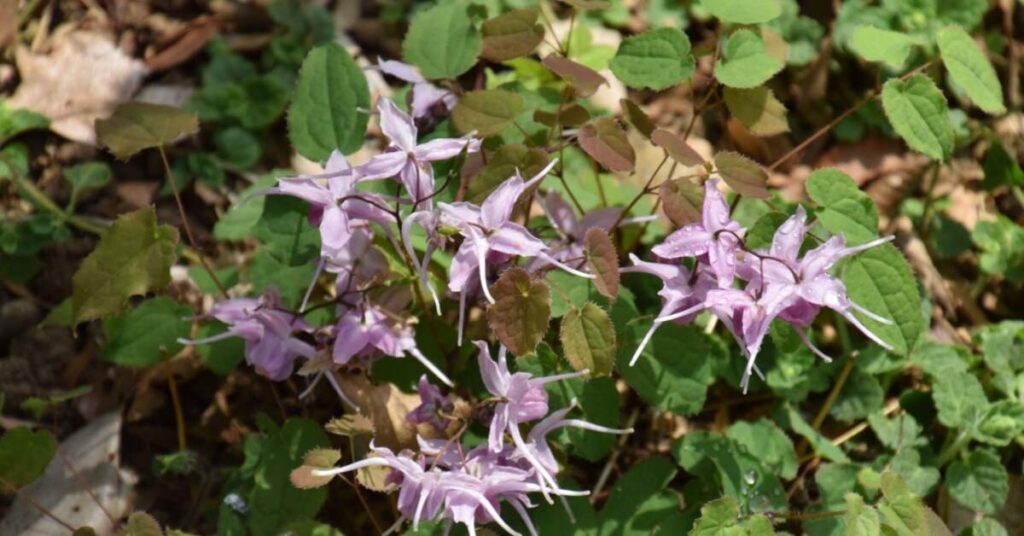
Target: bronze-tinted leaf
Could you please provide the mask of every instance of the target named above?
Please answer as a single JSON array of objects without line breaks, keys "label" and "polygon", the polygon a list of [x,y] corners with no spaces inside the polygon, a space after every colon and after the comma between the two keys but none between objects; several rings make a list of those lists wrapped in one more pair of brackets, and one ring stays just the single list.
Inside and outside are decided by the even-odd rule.
[{"label": "bronze-tinted leaf", "polygon": [[724,99],[731,114],[742,123],[756,136],[770,136],[790,131],[786,117],[787,111],[784,105],[776,99],[771,90],[763,86],[750,89],[724,88]]},{"label": "bronze-tinted leaf", "polygon": [[303,489],[312,489],[321,487],[327,485],[333,478],[333,476],[326,476],[315,474],[312,472],[323,468],[307,465],[302,465],[297,468],[293,469],[290,475],[290,481],[296,488]]},{"label": "bronze-tinted leaf", "polygon": [[144,512],[133,512],[129,517],[124,527],[117,532],[117,536],[163,536],[163,531],[159,523],[154,517]]},{"label": "bronze-tinted leaf", "polygon": [[373,423],[367,418],[361,415],[351,413],[329,420],[325,426],[325,430],[329,433],[346,437],[368,436],[372,436],[373,432]]},{"label": "bronze-tinted leaf", "polygon": [[422,403],[418,395],[404,393],[392,384],[373,385],[365,376],[352,374],[337,375],[342,392],[357,404],[363,414],[372,422],[375,444],[397,450],[404,448],[416,448],[417,444],[416,434],[426,437],[436,437],[437,433],[430,424],[415,426],[406,420],[406,415]]},{"label": "bronze-tinted leaf", "polygon": [[600,293],[609,298],[616,299],[619,289],[620,277],[617,252],[614,244],[608,233],[601,229],[591,227],[586,233],[584,239],[585,256],[591,272],[596,275],[595,286]]},{"label": "bronze-tinted leaf", "polygon": [[514,175],[517,168],[523,177],[528,178],[541,171],[549,162],[547,153],[541,149],[535,148],[531,149],[521,144],[508,144],[502,146],[494,153],[490,157],[486,165],[477,176],[472,179],[467,189],[466,200],[479,204],[500,184]]},{"label": "bronze-tinted leaf", "polygon": [[127,102],[118,106],[109,118],[96,121],[96,132],[98,141],[108,148],[118,159],[125,160],[140,150],[170,143],[181,137],[194,134],[199,130],[198,118],[192,113],[172,107],[141,102]]},{"label": "bronze-tinted leaf", "polygon": [[695,166],[704,164],[704,159],[691,147],[687,143],[682,137],[664,129],[658,129],[653,132],[650,138],[654,144],[664,149],[673,160],[685,166]]},{"label": "bronze-tinted leaf", "polygon": [[591,302],[587,302],[581,309],[573,307],[567,312],[562,321],[560,337],[567,360],[576,371],[589,370],[593,376],[605,376],[611,373],[616,352],[616,336],[614,326],[609,316],[602,308]]},{"label": "bronze-tinted leaf", "polygon": [[379,466],[369,466],[357,470],[357,480],[363,487],[381,493],[391,492],[397,486],[394,482],[387,480],[392,471],[389,467]]},{"label": "bronze-tinted leaf", "polygon": [[730,151],[724,151],[714,155],[714,163],[718,173],[722,178],[733,190],[742,195],[764,199],[770,196],[766,186],[768,176],[762,167],[752,160],[738,153]]},{"label": "bronze-tinted leaf", "polygon": [[563,57],[555,55],[550,55],[542,60],[543,64],[575,88],[577,95],[584,98],[592,96],[602,84],[608,84],[607,80],[597,72],[590,68]]},{"label": "bronze-tinted leaf", "polygon": [[511,125],[514,120],[523,109],[524,102],[521,96],[510,91],[495,89],[472,91],[462,96],[452,112],[452,119],[456,128],[460,133],[465,134],[476,132],[479,137],[486,137],[498,134]]},{"label": "bronze-tinted leaf", "polygon": [[678,178],[667,181],[660,186],[659,192],[664,212],[674,224],[681,227],[688,224],[699,222],[701,218],[704,196],[704,188],[686,178]]},{"label": "bronze-tinted leaf", "polygon": [[491,61],[504,61],[532,53],[538,44],[543,40],[544,30],[542,26],[536,23],[538,14],[535,9],[517,9],[488,20],[482,24],[481,31],[483,38],[483,46],[481,56]]},{"label": "bronze-tinted leaf", "polygon": [[341,459],[341,452],[335,449],[317,448],[307,452],[303,458],[304,465],[321,468],[331,468]]},{"label": "bronze-tinted leaf", "polygon": [[624,119],[638,131],[646,137],[650,138],[655,126],[646,113],[636,103],[631,100],[625,98],[620,100],[620,105],[623,111]]},{"label": "bronze-tinted leaf", "polygon": [[571,104],[563,107],[561,110],[552,111],[536,110],[534,113],[534,120],[549,127],[557,125],[572,128],[577,127],[587,122],[590,118],[590,113],[583,107],[578,104]]},{"label": "bronze-tinted leaf", "polygon": [[579,131],[578,140],[583,150],[606,169],[615,172],[629,172],[634,168],[635,158],[635,153],[627,138],[625,133],[614,119],[607,117],[600,117],[583,126]]},{"label": "bronze-tinted leaf", "polygon": [[522,355],[532,352],[543,337],[548,328],[550,316],[550,298],[548,286],[543,280],[532,280],[529,274],[521,268],[511,268],[506,270],[490,289],[496,301],[487,310],[488,321],[501,343],[516,355]]}]

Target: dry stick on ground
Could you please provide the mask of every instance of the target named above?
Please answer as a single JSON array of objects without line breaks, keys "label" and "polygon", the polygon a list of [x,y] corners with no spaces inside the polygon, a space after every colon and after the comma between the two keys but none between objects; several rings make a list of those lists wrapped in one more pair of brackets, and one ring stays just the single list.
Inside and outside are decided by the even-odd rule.
[{"label": "dry stick on ground", "polygon": [[217,288],[225,298],[229,297],[226,289],[219,279],[214,271],[205,258],[199,250],[186,215],[182,200],[179,192],[164,149],[163,144],[157,146],[165,171],[168,180],[171,186],[172,192],[177,206],[183,229],[191,246],[195,251],[201,264],[209,275]]}]

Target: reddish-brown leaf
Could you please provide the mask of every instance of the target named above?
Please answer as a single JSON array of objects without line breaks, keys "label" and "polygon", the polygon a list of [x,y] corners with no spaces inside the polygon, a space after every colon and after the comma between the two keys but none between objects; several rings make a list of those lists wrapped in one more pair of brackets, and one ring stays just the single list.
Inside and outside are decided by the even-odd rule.
[{"label": "reddish-brown leaf", "polygon": [[695,166],[704,164],[704,159],[691,147],[687,143],[682,137],[664,129],[658,129],[653,132],[650,137],[652,142],[666,151],[673,160],[685,166]]},{"label": "reddish-brown leaf", "polygon": [[704,195],[704,189],[699,185],[685,178],[678,178],[664,182],[661,186],[659,192],[664,212],[674,224],[680,227],[692,223],[699,222],[701,218]]},{"label": "reddish-brown leaf", "polygon": [[584,98],[592,96],[596,92],[600,85],[609,83],[604,77],[594,70],[566,58],[555,55],[550,55],[542,60],[543,64],[575,88],[577,95]]},{"label": "reddish-brown leaf", "polygon": [[635,153],[624,132],[614,119],[607,117],[600,117],[588,123],[581,128],[578,135],[578,140],[583,150],[606,169],[615,172],[629,172],[634,168],[635,160]]},{"label": "reddish-brown leaf", "polygon": [[620,276],[617,251],[614,244],[608,233],[601,229],[591,228],[586,233],[584,239],[585,254],[588,265],[592,273],[596,274],[595,285],[600,293],[611,299],[616,299],[619,290]]}]

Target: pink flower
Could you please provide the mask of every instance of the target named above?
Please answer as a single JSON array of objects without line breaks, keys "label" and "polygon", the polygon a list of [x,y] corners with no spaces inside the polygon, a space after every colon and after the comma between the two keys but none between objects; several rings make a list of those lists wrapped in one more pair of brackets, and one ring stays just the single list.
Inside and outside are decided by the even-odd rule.
[{"label": "pink flower", "polygon": [[414,119],[422,119],[430,116],[439,106],[450,112],[458,102],[458,97],[453,92],[439,87],[426,80],[415,66],[393,60],[378,60],[378,68],[384,73],[414,85],[409,92],[409,105]]}]

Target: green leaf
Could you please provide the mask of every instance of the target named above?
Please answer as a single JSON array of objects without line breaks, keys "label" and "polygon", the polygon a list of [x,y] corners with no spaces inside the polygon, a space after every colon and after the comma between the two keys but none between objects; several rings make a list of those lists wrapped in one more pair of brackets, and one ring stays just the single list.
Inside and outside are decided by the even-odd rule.
[{"label": "green leaf", "polygon": [[524,102],[522,97],[513,92],[499,89],[472,91],[462,96],[452,112],[452,119],[457,130],[464,135],[475,131],[478,137],[489,137],[500,133],[510,126],[523,109]]},{"label": "green leaf", "polygon": [[848,493],[845,498],[846,506],[846,513],[844,517],[844,521],[846,526],[846,536],[880,536],[881,532],[880,524],[878,514],[876,510],[870,506],[864,504],[863,498],[859,494],[853,493]]},{"label": "green leaf", "polygon": [[921,436],[922,430],[921,426],[912,415],[904,413],[891,417],[887,417],[879,410],[868,417],[868,421],[873,431],[883,445],[895,451],[910,447],[922,446],[928,443],[927,439]]},{"label": "green leaf", "polygon": [[993,445],[1003,447],[1009,445],[1011,441],[1024,431],[1024,405],[1015,400],[1001,400],[989,405],[982,415],[972,435],[976,440]]},{"label": "green leaf", "polygon": [[113,314],[122,310],[130,296],[140,295],[167,285],[170,281],[170,268],[176,258],[177,230],[167,225],[157,225],[155,211],[151,208],[145,208],[119,217],[101,239],[96,248],[81,264],[73,278],[72,309],[73,324]]},{"label": "green leaf", "polygon": [[731,425],[726,431],[726,435],[748,452],[755,453],[760,464],[770,471],[773,475],[789,480],[795,478],[798,466],[793,444],[785,433],[771,421],[765,418],[754,421],[740,420]]},{"label": "green leaf", "polygon": [[787,111],[785,107],[774,95],[771,89],[763,86],[750,89],[741,89],[726,87],[723,93],[726,104],[731,114],[749,129],[751,133],[757,136],[772,136],[790,131],[786,117]]},{"label": "green leaf", "polygon": [[830,415],[842,422],[850,422],[862,419],[882,407],[885,395],[881,385],[875,377],[859,369],[854,369],[847,382],[841,390],[830,410]]},{"label": "green leaf", "polygon": [[468,71],[474,64],[478,55],[482,49],[482,39],[469,17],[466,5],[460,1],[442,2],[414,15],[402,47],[404,60],[419,67],[422,74],[430,79],[454,78]]},{"label": "green leaf", "polygon": [[864,59],[871,62],[881,62],[893,68],[899,68],[903,66],[911,51],[914,41],[906,34],[865,25],[859,26],[854,30],[852,46],[855,52]]},{"label": "green leaf", "polygon": [[635,153],[625,133],[614,119],[607,117],[600,117],[591,121],[582,127],[578,134],[578,141],[582,149],[601,166],[610,171],[624,173],[632,171],[635,164]]},{"label": "green leaf", "polygon": [[905,355],[913,350],[925,329],[924,320],[921,314],[921,299],[917,285],[917,280],[903,256],[895,247],[887,243],[864,251],[845,261],[845,267],[842,278],[851,300],[874,313],[892,321],[893,325],[883,325],[871,319],[857,315],[865,326],[892,346],[895,353]]},{"label": "green leaf", "polygon": [[753,226],[751,226],[744,238],[747,247],[752,249],[769,248],[773,240],[775,232],[790,216],[781,212],[769,212],[756,220]]},{"label": "green leaf", "polygon": [[101,188],[109,182],[112,178],[112,173],[109,166],[105,163],[101,162],[88,162],[65,168],[63,171],[65,179],[71,184],[72,189],[68,205],[73,210],[81,194],[88,191]]},{"label": "green leaf", "polygon": [[985,155],[983,163],[984,177],[982,187],[989,191],[1002,186],[1019,186],[1024,185],[1024,170],[1009,153],[1004,145],[999,142],[994,142]]},{"label": "green leaf", "polygon": [[249,277],[254,292],[261,293],[272,287],[278,291],[283,304],[287,307],[297,308],[308,285],[315,272],[315,263],[309,262],[293,265],[281,260],[270,251],[262,249],[253,256],[249,269]]},{"label": "green leaf", "polygon": [[917,497],[924,497],[929,495],[940,480],[940,473],[938,468],[922,463],[920,452],[913,448],[902,448],[893,457],[890,464],[890,469],[901,477],[906,483],[908,489]]},{"label": "green leaf", "polygon": [[360,108],[364,110],[370,107],[369,89],[363,72],[344,48],[334,42],[312,49],[303,61],[295,91],[295,95],[288,112],[288,132],[290,141],[300,154],[316,162],[324,162],[335,149],[348,155],[362,147],[368,116]]},{"label": "green leaf", "polygon": [[977,222],[971,234],[972,241],[982,251],[979,257],[979,264],[982,271],[996,277],[1001,276],[1010,282],[1017,283],[1024,281],[1024,227],[1019,226],[1005,216],[998,214],[995,221],[981,221]]},{"label": "green leaf", "polygon": [[472,179],[467,190],[466,199],[471,202],[479,204],[503,182],[514,175],[517,169],[523,177],[531,177],[540,172],[549,162],[547,154],[544,150],[536,148],[528,148],[521,144],[505,144],[498,148],[489,158],[486,165],[477,176]]},{"label": "green leaf", "polygon": [[984,53],[966,31],[958,26],[952,25],[944,28],[938,32],[937,41],[942,61],[954,82],[964,88],[969,98],[980,108],[990,114],[1001,114],[1006,111],[1001,83],[993,66]]},{"label": "green leaf", "polygon": [[691,54],[691,44],[687,35],[677,28],[663,27],[625,38],[621,43],[609,66],[616,77],[630,87],[639,89],[646,88],[661,90],[677,84],[690,77],[695,69],[695,61]]},{"label": "green leaf", "polygon": [[560,337],[566,358],[576,371],[589,370],[593,376],[605,376],[611,374],[616,348],[615,329],[607,313],[597,305],[587,302],[581,310],[574,307],[562,318]]},{"label": "green leaf", "polygon": [[31,110],[11,108],[9,104],[5,101],[0,101],[0,145],[4,144],[13,137],[23,132],[31,130],[48,128],[49,123],[48,118]]},{"label": "green leaf", "polygon": [[942,344],[931,341],[924,341],[911,355],[911,361],[931,377],[937,379],[966,372],[969,357],[962,347]]},{"label": "green leaf", "polygon": [[196,116],[186,111],[172,107],[141,102],[127,102],[119,105],[109,118],[97,120],[95,126],[98,141],[105,146],[119,159],[125,160],[143,149],[165,145],[185,136],[195,134],[199,129],[199,124]]},{"label": "green leaf", "polygon": [[257,137],[248,130],[238,127],[229,127],[216,132],[213,139],[218,158],[236,168],[242,170],[252,167],[259,161],[263,150]]},{"label": "green leaf", "polygon": [[980,382],[974,374],[966,373],[952,374],[938,378],[933,387],[932,395],[938,412],[938,419],[944,426],[966,430],[971,428],[988,405],[988,401]]},{"label": "green leaf", "polygon": [[698,412],[704,405],[707,388],[712,382],[710,353],[721,351],[702,330],[694,326],[680,326],[673,324],[664,324],[657,330],[635,364],[631,367],[628,363],[650,323],[634,321],[626,326],[617,358],[617,369],[626,381],[644,400],[660,409],[686,416]]},{"label": "green leaf", "polygon": [[249,497],[248,527],[253,536],[267,536],[279,534],[287,524],[314,517],[326,500],[327,489],[300,490],[293,487],[289,479],[291,471],[302,464],[303,456],[313,448],[329,446],[329,441],[319,425],[307,419],[291,418],[278,430],[272,430],[264,441],[254,473],[255,485]]},{"label": "green leaf", "polygon": [[620,284],[620,277],[617,250],[609,234],[602,229],[594,227],[587,230],[584,236],[584,256],[591,273],[595,274],[594,285],[601,294],[613,300],[617,297]]},{"label": "green leaf", "polygon": [[525,270],[518,268],[509,268],[490,288],[496,302],[487,308],[488,323],[503,344],[516,355],[532,353],[547,331],[550,317],[551,301],[548,286],[543,280],[531,278]]},{"label": "green leaf", "polygon": [[714,75],[725,86],[744,89],[759,86],[767,81],[784,68],[784,63],[768,54],[761,37],[752,31],[743,29],[735,32],[729,36],[723,48],[723,57],[715,64]]},{"label": "green leaf", "polygon": [[117,536],[163,536],[163,530],[158,522],[150,515],[144,512],[134,512],[129,517],[123,529],[117,532]]},{"label": "green leaf", "polygon": [[999,457],[988,450],[973,450],[965,461],[957,461],[951,464],[947,471],[947,481],[950,493],[957,502],[974,510],[991,514],[997,512],[1005,503],[1009,490],[1008,474]]},{"label": "green leaf", "polygon": [[850,461],[848,457],[843,451],[810,425],[797,410],[790,406],[786,406],[786,411],[790,426],[794,432],[806,438],[816,454],[833,461],[846,463]]},{"label": "green leaf", "polygon": [[[26,427],[20,427],[7,430],[0,438],[0,478],[16,488],[20,488],[33,481],[41,475],[55,455],[57,450],[57,442],[53,434],[45,430],[33,431]],[[6,486],[2,486],[5,492],[9,491]]]},{"label": "green leaf", "polygon": [[[236,336],[211,343],[198,345],[195,348],[201,362],[216,374],[225,375],[232,371],[242,360],[244,356],[244,340]],[[206,322],[199,328],[196,338],[202,339],[214,336],[226,332],[226,326],[217,322]]]},{"label": "green leaf", "polygon": [[182,347],[177,339],[188,337],[191,325],[192,309],[165,297],[158,297],[144,302],[132,311],[105,321],[104,328],[108,342],[99,350],[99,355],[103,360],[127,367],[140,368],[154,364],[177,353]]},{"label": "green leaf", "polygon": [[726,23],[745,24],[758,24],[770,21],[782,14],[782,7],[778,0],[701,0],[701,6],[713,16]]},{"label": "green leaf", "polygon": [[905,140],[910,147],[936,160],[945,160],[951,155],[954,143],[953,127],[949,117],[946,99],[930,78],[922,74],[917,74],[904,81],[892,79],[885,83],[882,92],[882,102],[885,113],[896,132]]},{"label": "green leaf", "polygon": [[288,266],[299,266],[307,263],[318,256],[320,244],[319,231],[308,223],[308,205],[302,200],[286,196],[269,196],[265,201],[262,213],[253,231],[262,244],[264,249],[281,262]]},{"label": "green leaf", "polygon": [[241,240],[252,235],[254,227],[261,217],[268,196],[254,194],[271,187],[276,183],[277,179],[272,173],[261,177],[249,187],[239,193],[237,200],[219,220],[215,223],[213,231],[214,237],[220,240]]},{"label": "green leaf", "polygon": [[721,151],[714,155],[714,167],[728,186],[741,195],[763,199],[767,199],[770,195],[766,187],[768,176],[761,166],[752,160],[738,153],[731,151]]},{"label": "green leaf", "polygon": [[733,497],[723,497],[704,504],[701,508],[701,516],[696,522],[689,536],[742,536],[746,531],[734,532],[728,530],[737,526],[739,515],[739,505]]},{"label": "green leaf", "polygon": [[622,535],[635,536],[651,534],[654,524],[668,513],[678,509],[678,499],[672,491],[664,489],[675,476],[678,471],[669,459],[659,456],[645,458],[637,463],[615,481],[611,488],[609,498],[600,514],[601,526],[599,534],[603,536]]},{"label": "green leaf", "polygon": [[538,12],[534,9],[516,9],[484,22],[481,31],[483,37],[481,57],[494,61],[500,62],[531,54],[544,38],[544,28],[537,22]]},{"label": "green leaf", "polygon": [[881,475],[881,490],[885,499],[879,503],[878,507],[885,517],[887,524],[894,525],[899,535],[926,535],[924,507],[919,498],[914,496],[900,477],[891,471],[887,471]]},{"label": "green leaf", "polygon": [[959,536],[1009,536],[1006,528],[998,521],[992,518],[986,517],[974,523],[959,533]]}]

